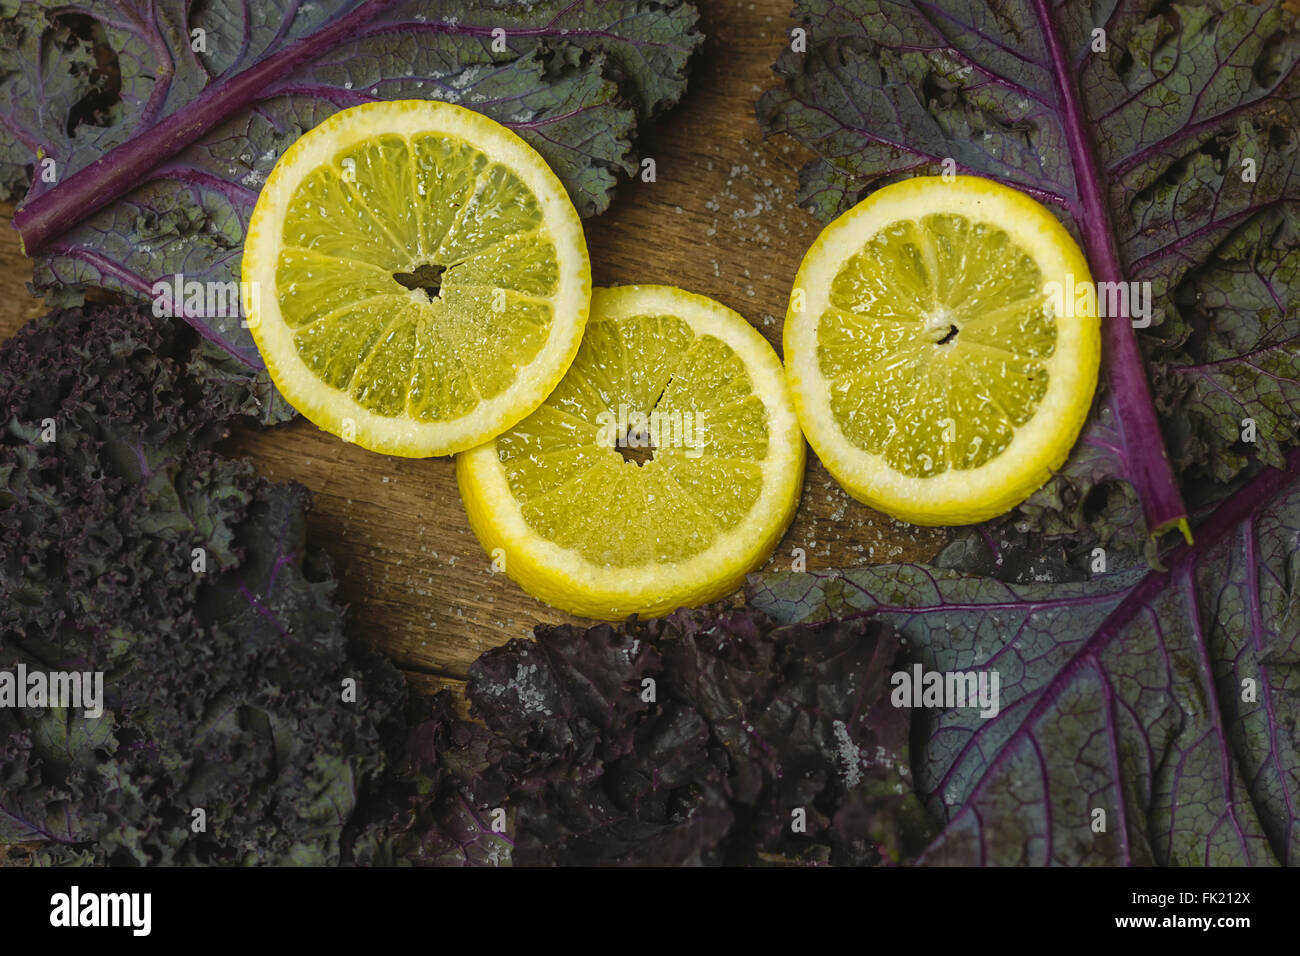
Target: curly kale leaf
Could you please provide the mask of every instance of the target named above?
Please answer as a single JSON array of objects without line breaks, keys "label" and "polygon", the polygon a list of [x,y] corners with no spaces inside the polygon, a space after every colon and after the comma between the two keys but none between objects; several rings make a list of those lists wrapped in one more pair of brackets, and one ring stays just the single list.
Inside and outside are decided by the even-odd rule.
[{"label": "curly kale leaf", "polygon": [[[236,416],[259,412],[250,383],[213,378],[207,364],[194,365],[197,337],[184,328],[117,306],[59,311],[32,322],[0,347],[0,669],[102,671],[105,712],[96,719],[55,707],[0,709],[0,843],[27,845],[37,862],[158,863],[331,863],[341,859],[343,829],[386,766],[385,740],[400,733],[404,680],[386,661],[346,639],[329,560],[306,545],[307,490],[262,480],[250,465],[221,458],[210,450]],[[356,681],[355,703],[344,694],[344,681]]]},{"label": "curly kale leaf", "polygon": [[470,669],[469,695],[473,711],[502,742],[484,776],[506,793],[513,813],[513,861],[518,864],[690,864],[797,863],[872,864],[907,859],[923,845],[932,825],[912,792],[907,756],[907,718],[881,698],[899,645],[890,630],[876,623],[781,627],[751,610],[714,608],[678,612],[663,620],[612,626],[537,628],[536,643],[517,640],[483,655]]},{"label": "curly kale leaf", "polygon": [[513,818],[503,786],[489,770],[501,748],[496,736],[479,724],[457,719],[450,692],[443,691],[433,697],[413,702],[413,725],[406,742],[406,749],[376,800],[371,803],[350,845],[349,861],[362,865],[472,866],[511,866],[514,840],[510,835]]}]

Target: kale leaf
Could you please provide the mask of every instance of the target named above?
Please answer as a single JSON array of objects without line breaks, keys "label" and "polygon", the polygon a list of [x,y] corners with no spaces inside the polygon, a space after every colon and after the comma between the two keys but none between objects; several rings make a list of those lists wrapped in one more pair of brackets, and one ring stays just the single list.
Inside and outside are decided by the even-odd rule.
[{"label": "kale leaf", "polygon": [[[341,860],[343,828],[388,765],[385,741],[403,736],[405,680],[374,651],[348,642],[328,558],[305,544],[306,489],[261,479],[250,465],[221,458],[211,450],[234,418],[260,411],[248,382],[212,377],[210,365],[195,362],[198,338],[188,329],[118,305],[54,312],[29,324],[0,347],[0,669],[103,671],[106,712],[98,718],[55,708],[0,708],[0,844],[22,844],[39,863],[329,863]],[[345,680],[356,681],[355,703],[343,695]]]},{"label": "kale leaf", "polygon": [[1300,528],[1300,451],[1292,451],[1283,470],[1267,469],[1241,487],[1196,529],[1196,540],[1171,554],[1167,570],[1137,568],[1097,576],[1087,582],[1010,584],[988,577],[910,565],[774,575],[750,579],[750,598],[755,606],[783,622],[815,623],[827,618],[886,622],[897,628],[913,661],[930,671],[999,674],[1000,710],[989,719],[957,706],[916,712],[914,764],[919,794],[945,829],[922,857],[927,862],[966,864],[1069,864],[1246,865],[1300,863]]},{"label": "kale leaf", "polygon": [[482,725],[457,718],[451,694],[441,690],[436,696],[412,700],[413,723],[402,759],[394,763],[393,771],[354,828],[348,851],[348,862],[360,865],[469,866],[512,866],[512,815],[501,780],[489,772],[502,747],[496,737]]},{"label": "kale leaf", "polygon": [[481,777],[510,802],[514,863],[524,865],[819,863],[874,864],[908,860],[924,845],[933,825],[915,797],[909,775],[907,716],[882,699],[898,643],[890,629],[877,622],[781,627],[747,608],[680,610],[666,619],[620,625],[538,627],[535,642],[517,640],[484,654],[469,670],[472,711],[498,739]]},{"label": "kale leaf", "polygon": [[[558,173],[583,216],[605,210],[618,174],[636,169],[631,143],[638,123],[675,103],[684,91],[686,63],[702,42],[695,9],[684,0],[542,0],[454,2],[450,0],[331,0],[321,3],[180,3],[152,0],[77,5],[39,0],[0,12],[0,189],[7,198],[27,192],[13,221],[29,254],[38,255],[33,287],[65,297],[78,287],[97,286],[147,298],[155,282],[179,274],[200,283],[236,281],[247,220],[265,178],[287,145],[338,109],[378,99],[427,98],[460,103],[509,125],[532,144]],[[253,370],[262,366],[251,336],[235,318],[188,316],[200,331]]]},{"label": "kale leaf", "polygon": [[1300,257],[1295,204],[1300,194],[1300,44],[1293,15],[1275,3],[1063,2],[1059,0],[798,0],[795,11],[807,50],[792,43],[775,65],[785,84],[763,95],[757,113],[766,131],[791,134],[816,154],[801,172],[801,199],[827,221],[881,185],[909,175],[941,172],[946,159],[959,171],[991,177],[1028,192],[1055,210],[1081,241],[1096,281],[1151,283],[1151,326],[1136,334],[1124,314],[1103,320],[1106,377],[1093,415],[1065,469],[1016,512],[1018,528],[1073,538],[1075,552],[1099,545],[1132,552],[1144,551],[1145,533],[1181,523],[1187,514],[1178,482],[1206,474],[1225,482],[1261,461],[1276,465],[1300,432],[1300,321],[1289,302]]}]

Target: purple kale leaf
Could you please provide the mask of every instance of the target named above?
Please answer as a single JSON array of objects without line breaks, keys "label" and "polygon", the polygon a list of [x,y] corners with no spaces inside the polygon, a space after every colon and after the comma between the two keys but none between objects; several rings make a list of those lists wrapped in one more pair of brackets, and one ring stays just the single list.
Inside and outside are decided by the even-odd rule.
[{"label": "purple kale leaf", "polygon": [[[103,671],[106,711],[97,719],[56,708],[0,708],[0,843],[28,845],[37,862],[158,863],[327,863],[341,859],[345,827],[386,767],[385,739],[400,733],[404,680],[385,660],[346,639],[329,561],[305,543],[306,490],[261,479],[250,465],[221,458],[211,450],[235,417],[257,412],[248,383],[193,375],[198,338],[185,326],[114,306],[58,311],[30,323],[0,347],[0,669]],[[358,683],[356,703],[346,702],[340,690],[348,678]],[[193,810],[205,811],[206,830],[193,830]]]},{"label": "purple kale leaf", "polygon": [[[27,191],[13,220],[28,253],[37,256],[34,282],[38,292],[96,285],[147,298],[155,282],[179,274],[196,281],[226,282],[237,279],[245,226],[263,181],[284,149],[306,131],[340,108],[380,99],[426,98],[461,103],[508,124],[536,147],[564,181],[581,214],[604,211],[618,174],[636,169],[631,144],[637,124],[675,103],[684,91],[686,63],[702,41],[694,8],[683,0],[539,0],[517,3],[395,0],[188,4],[167,0],[65,4],[44,0],[13,6],[0,20],[0,186],[8,197]],[[235,317],[186,315],[199,331],[252,370],[262,367],[251,337]]]},{"label": "purple kale leaf", "polygon": [[433,697],[412,701],[412,726],[403,753],[377,797],[371,802],[350,840],[347,861],[359,865],[478,866],[509,866],[512,862],[511,816],[500,781],[488,771],[501,748],[497,738],[480,724],[457,719],[450,693],[445,690]]},{"label": "purple kale leaf", "polygon": [[[1293,218],[1300,189],[1300,67],[1295,18],[1279,4],[1066,3],[1059,0],[799,0],[794,11],[806,35],[806,52],[788,48],[775,66],[785,85],[764,95],[757,110],[765,130],[791,134],[816,154],[801,173],[801,197],[820,219],[829,220],[881,185],[909,175],[941,172],[944,163],[1021,188],[1053,208],[1080,239],[1097,282],[1150,282],[1151,327],[1138,336],[1123,315],[1103,320],[1107,386],[1073,456],[1060,474],[1020,509],[1018,524],[1054,535],[1089,533],[1103,543],[1116,539],[1138,551],[1143,533],[1179,524],[1187,516],[1177,478],[1204,469],[1223,481],[1257,458],[1274,464],[1297,437],[1297,319],[1288,302],[1299,255]],[[1165,424],[1166,457],[1157,409],[1188,410],[1186,424]],[[1240,439],[1243,417],[1268,436],[1249,448]]]},{"label": "purple kale leaf", "polygon": [[[1196,540],[1171,554],[1167,570],[1135,569],[1062,584],[1010,584],[991,578],[911,565],[872,567],[841,572],[785,573],[750,580],[752,604],[781,621],[814,623],[828,618],[883,621],[897,628],[913,661],[928,671],[999,675],[1000,709],[990,719],[956,706],[916,711],[914,738],[925,742],[913,755],[918,793],[945,828],[923,857],[932,863],[1234,865],[1300,863],[1300,515],[1300,451],[1290,453],[1283,470],[1267,469],[1241,487],[1196,528]],[[1104,832],[1094,828],[1104,810]]]},{"label": "purple kale leaf", "polygon": [[1300,431],[1300,272],[1300,209],[1293,204],[1252,220],[1221,245],[1204,267],[1188,277],[1179,293],[1188,303],[1163,334],[1157,366],[1157,384],[1174,460],[1207,480],[1223,483],[1234,479],[1255,461],[1281,468]]},{"label": "purple kale leaf", "polygon": [[899,645],[890,630],[875,622],[776,627],[763,615],[744,609],[707,608],[620,626],[538,628],[535,643],[517,640],[485,654],[470,669],[469,695],[474,712],[499,739],[499,748],[485,775],[506,792],[513,815],[513,861],[518,864],[607,864],[879,863],[906,860],[921,847],[933,827],[913,794],[907,762],[907,717],[880,702]]}]

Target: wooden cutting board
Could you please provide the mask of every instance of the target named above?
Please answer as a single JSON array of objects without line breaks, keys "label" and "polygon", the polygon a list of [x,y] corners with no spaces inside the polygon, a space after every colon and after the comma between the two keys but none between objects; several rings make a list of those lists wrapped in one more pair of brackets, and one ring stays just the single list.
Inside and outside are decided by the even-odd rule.
[{"label": "wooden cutting board", "polygon": [[[819,230],[818,222],[796,205],[797,170],[807,157],[798,145],[784,137],[763,142],[753,109],[760,93],[778,82],[769,68],[789,38],[791,0],[696,0],[707,41],[683,101],[639,138],[641,155],[655,160],[655,181],[622,182],[609,212],[586,223],[595,284],[664,283],[710,296],[745,315],[779,351],[783,316],[798,263]],[[478,654],[511,638],[529,636],[535,624],[579,621],[534,600],[492,567],[469,528],[460,503],[451,459],[410,460],[385,457],[347,444],[302,420],[270,430],[240,429],[221,448],[228,455],[248,459],[273,480],[298,480],[314,493],[308,544],[333,556],[354,632],[373,641],[403,667],[422,690],[457,684]],[[794,549],[803,549],[808,569],[930,559],[947,538],[945,532],[897,523],[848,498],[811,454],[802,502],[793,524],[767,566],[788,569]],[[31,266],[20,254],[15,233],[0,228],[0,339],[46,309],[25,290]]]}]

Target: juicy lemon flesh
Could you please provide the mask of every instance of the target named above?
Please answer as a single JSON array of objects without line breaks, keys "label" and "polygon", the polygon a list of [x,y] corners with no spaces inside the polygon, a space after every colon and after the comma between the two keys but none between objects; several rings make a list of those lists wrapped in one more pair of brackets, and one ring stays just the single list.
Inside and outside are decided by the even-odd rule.
[{"label": "juicy lemon flesh", "polygon": [[892,469],[912,478],[928,478],[951,469],[968,470],[982,466],[1007,449],[1019,428],[1033,417],[1049,388],[1048,362],[1057,347],[1057,319],[1043,297],[1044,278],[1034,258],[995,225],[952,214],[938,213],[891,222],[845,262],[834,279],[817,328],[817,359],[829,387],[831,408],[845,438],[862,451],[881,456]]},{"label": "juicy lemon flesh", "polygon": [[[763,487],[763,463],[769,449],[768,413],[741,358],[716,336],[696,334],[683,319],[667,314],[640,314],[614,319],[591,319],[573,366],[543,406],[495,442],[512,497],[519,502],[524,521],[536,535],[600,567],[617,568],[680,563],[707,550],[721,533],[736,529],[757,502]],[[626,456],[616,445],[645,448],[649,460]]]},{"label": "juicy lemon flesh", "polygon": [[556,249],[543,229],[543,215],[536,196],[516,174],[459,137],[439,133],[375,136],[342,150],[301,179],[287,208],[275,272],[279,310],[300,359],[322,383],[349,394],[361,407],[383,417],[403,416],[425,423],[453,421],[505,391],[545,345],[555,316],[550,300],[560,284]]}]

